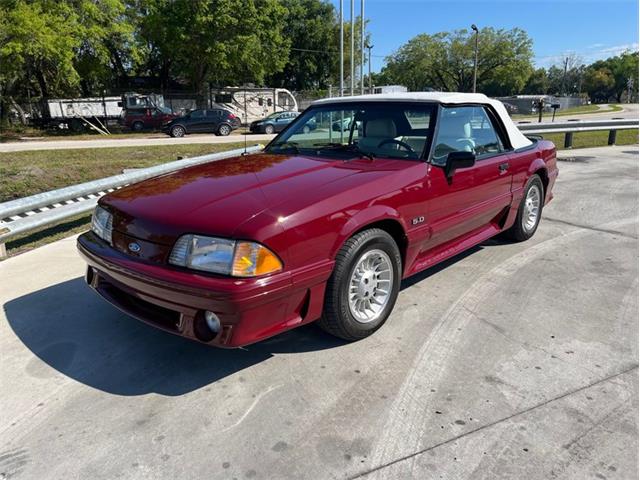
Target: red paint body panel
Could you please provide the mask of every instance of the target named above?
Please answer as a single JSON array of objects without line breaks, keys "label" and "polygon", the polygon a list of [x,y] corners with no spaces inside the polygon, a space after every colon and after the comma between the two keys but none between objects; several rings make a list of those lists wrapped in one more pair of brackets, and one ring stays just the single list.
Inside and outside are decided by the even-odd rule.
[{"label": "red paint body panel", "polygon": [[[529,148],[479,160],[472,168],[458,170],[450,181],[441,168],[425,161],[356,158],[349,161],[294,155],[257,154],[200,165],[126,187],[103,197],[99,203],[114,213],[113,248],[91,233],[81,235],[77,246],[89,265],[87,282],[103,296],[131,315],[177,334],[196,339],[193,326],[202,310],[216,311],[223,323],[223,332],[207,343],[225,347],[246,345],[321,317],[325,286],[339,248],[354,233],[380,221],[395,227],[403,252],[405,278],[461,252],[512,226],[525,184],[533,173],[541,174],[546,188],[546,202],[550,201],[557,172],[555,149],[552,143],[540,140]],[[285,264],[282,272],[249,280],[195,272],[166,264],[176,238],[187,233],[258,241],[276,253]],[[126,245],[135,240],[142,248],[135,254],[129,252]]]}]

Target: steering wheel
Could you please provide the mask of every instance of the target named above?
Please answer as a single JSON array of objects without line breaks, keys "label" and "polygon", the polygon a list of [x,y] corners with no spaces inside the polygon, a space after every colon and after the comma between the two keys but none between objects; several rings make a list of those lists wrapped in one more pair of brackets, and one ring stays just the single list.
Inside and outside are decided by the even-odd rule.
[{"label": "steering wheel", "polygon": [[476,146],[474,141],[468,138],[459,138],[455,140],[458,145],[462,144],[466,144],[463,146],[471,148],[470,149],[466,151],[475,152],[475,148]]},{"label": "steering wheel", "polygon": [[382,141],[378,144],[377,148],[381,148],[383,146],[387,144],[396,144],[402,147],[407,150],[407,151],[416,155],[418,154],[415,151],[411,146],[404,142],[392,138],[390,139],[386,139]]}]

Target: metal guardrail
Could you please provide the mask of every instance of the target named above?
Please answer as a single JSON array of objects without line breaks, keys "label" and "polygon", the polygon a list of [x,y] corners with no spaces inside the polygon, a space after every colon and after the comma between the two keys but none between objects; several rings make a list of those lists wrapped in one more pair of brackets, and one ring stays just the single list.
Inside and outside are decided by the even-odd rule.
[{"label": "metal guardrail", "polygon": [[581,121],[568,121],[545,123],[526,123],[517,124],[517,126],[524,134],[540,135],[554,133],[565,133],[564,148],[572,148],[573,144],[573,133],[597,131],[609,131],[608,141],[608,145],[615,145],[618,130],[635,129],[639,127],[638,120],[623,120]]},{"label": "metal guardrail", "polygon": [[[6,257],[6,243],[17,236],[73,217],[92,210],[102,195],[132,183],[190,166],[240,155],[246,149],[237,149],[229,151],[181,160],[153,167],[141,169],[102,179],[14,200],[0,204],[0,259]],[[638,128],[638,122],[634,120],[607,120],[605,121],[568,121],[548,123],[522,123],[516,125],[523,133],[534,135],[554,133],[565,133],[564,148],[572,148],[573,133],[593,131],[609,131],[608,145],[615,144],[617,130]],[[262,150],[261,144],[247,148],[248,154]]]},{"label": "metal guardrail", "polygon": [[[99,198],[107,193],[133,183],[191,166],[241,155],[246,150],[244,148],[179,160],[152,167],[131,171],[118,175],[17,199],[0,204],[0,259],[6,257],[6,243],[21,234],[54,224],[93,210]],[[246,153],[253,153],[262,150],[263,145],[256,145],[247,148]]]}]

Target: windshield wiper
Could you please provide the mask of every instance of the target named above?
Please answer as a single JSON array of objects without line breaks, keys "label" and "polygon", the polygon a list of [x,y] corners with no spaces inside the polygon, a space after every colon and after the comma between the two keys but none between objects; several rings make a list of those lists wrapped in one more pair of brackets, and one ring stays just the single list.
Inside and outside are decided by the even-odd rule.
[{"label": "windshield wiper", "polygon": [[373,161],[374,159],[373,155],[360,149],[356,144],[329,143],[319,143],[313,145],[323,150],[340,151],[357,153],[362,157],[369,159]]}]

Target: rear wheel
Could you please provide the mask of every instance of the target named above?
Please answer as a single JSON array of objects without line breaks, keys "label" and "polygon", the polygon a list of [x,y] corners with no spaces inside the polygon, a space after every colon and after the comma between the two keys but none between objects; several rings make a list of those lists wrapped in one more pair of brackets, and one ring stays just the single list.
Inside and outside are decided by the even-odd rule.
[{"label": "rear wheel", "polygon": [[274,127],[272,125],[269,125],[265,126],[265,134],[269,134],[270,135],[274,133]]},{"label": "rear wheel", "polygon": [[132,130],[135,131],[142,131],[144,127],[144,126],[143,122],[137,121],[132,124]]},{"label": "rear wheel", "polygon": [[332,335],[351,341],[369,336],[383,325],[392,311],[399,291],[401,276],[401,256],[397,245],[392,237],[386,232],[380,229],[371,229],[359,233],[348,240],[340,250],[337,256],[334,271],[328,282],[325,297],[325,304],[322,317],[319,322],[320,327]]},{"label": "rear wheel", "polygon": [[221,136],[228,136],[231,132],[231,128],[230,126],[226,124],[222,124],[218,129],[218,134]]},{"label": "rear wheel", "polygon": [[532,237],[537,230],[541,217],[544,200],[544,187],[539,175],[533,175],[526,184],[516,219],[514,224],[510,229],[506,231],[507,236],[516,241],[525,241]]},{"label": "rear wheel", "polygon": [[178,125],[171,127],[170,133],[172,137],[182,137],[186,134],[185,128],[179,125]]},{"label": "rear wheel", "polygon": [[303,128],[303,133],[306,134],[310,133],[311,130],[309,126],[307,125],[306,124]]}]

